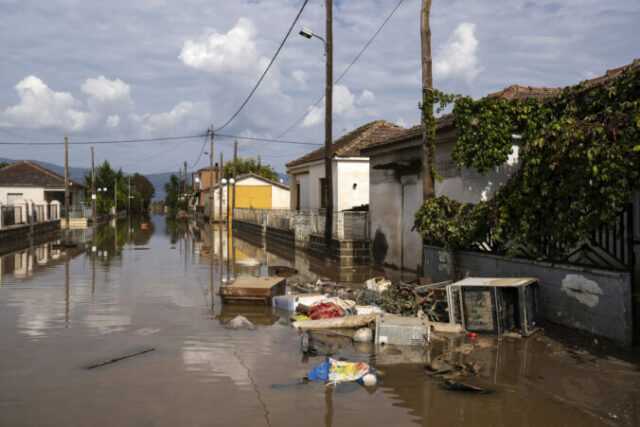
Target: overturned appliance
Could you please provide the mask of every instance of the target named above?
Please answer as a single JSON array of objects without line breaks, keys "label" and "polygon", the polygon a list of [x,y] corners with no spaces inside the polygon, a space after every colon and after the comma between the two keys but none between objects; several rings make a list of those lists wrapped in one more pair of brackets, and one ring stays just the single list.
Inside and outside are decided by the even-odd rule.
[{"label": "overturned appliance", "polygon": [[407,317],[384,313],[377,318],[375,334],[375,342],[379,345],[422,346],[428,343],[429,339],[429,327],[427,319],[415,317]]},{"label": "overturned appliance", "polygon": [[449,309],[450,323],[460,323],[467,331],[493,334],[498,335],[511,331],[519,331],[523,337],[529,336],[539,328],[539,289],[538,280],[534,278],[482,278],[470,277],[446,286]]}]

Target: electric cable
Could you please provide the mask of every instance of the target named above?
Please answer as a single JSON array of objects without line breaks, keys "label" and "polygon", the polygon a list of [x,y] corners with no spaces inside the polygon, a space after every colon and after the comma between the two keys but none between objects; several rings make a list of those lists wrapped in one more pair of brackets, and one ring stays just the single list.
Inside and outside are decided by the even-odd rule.
[{"label": "electric cable", "polygon": [[[339,83],[341,80],[352,67],[378,35],[386,24],[395,13],[404,0],[399,0],[398,2],[372,36],[365,44],[363,47],[341,74],[333,83],[334,85]],[[308,116],[308,115],[326,96],[321,96],[307,111],[307,112],[283,132],[276,137],[281,138],[293,129]]]},{"label": "electric cable", "polygon": [[305,0],[286,34],[272,58],[270,62],[257,82],[247,97],[244,101],[232,116],[221,126],[216,129],[220,130],[223,129],[235,119],[235,118],[242,110],[251,98],[259,86],[274,62],[285,43],[298,20],[306,5],[309,0]]}]

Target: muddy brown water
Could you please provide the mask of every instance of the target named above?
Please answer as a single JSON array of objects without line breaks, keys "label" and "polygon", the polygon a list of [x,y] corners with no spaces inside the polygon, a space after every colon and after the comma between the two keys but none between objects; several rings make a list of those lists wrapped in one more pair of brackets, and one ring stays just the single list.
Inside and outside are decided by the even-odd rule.
[{"label": "muddy brown water", "polygon": [[[475,340],[465,337],[435,342],[426,350],[409,349],[376,351],[373,347],[336,343],[333,357],[369,362],[381,372],[381,383],[373,389],[350,383],[330,388],[321,383],[300,383],[306,372],[324,361],[324,356],[302,355],[299,335],[280,322],[287,314],[258,306],[223,306],[214,294],[223,279],[242,274],[265,274],[267,265],[294,265],[306,279],[336,270],[310,268],[315,263],[301,254],[269,253],[259,246],[236,238],[228,246],[217,230],[200,229],[154,215],[147,229],[141,229],[141,219],[98,227],[94,239],[91,230],[75,233],[79,248],[53,250],[50,243],[4,255],[0,263],[0,425],[116,425],[123,426],[230,425],[481,425],[529,425],[533,426],[636,425],[640,423],[640,378],[637,352],[612,350],[611,354],[569,349],[544,332],[527,339],[482,337]],[[481,395],[443,390],[442,379],[425,376],[424,363],[439,356],[452,363],[473,362],[483,365],[479,376],[465,377],[464,381],[492,390],[491,394]],[[85,366],[153,346],[155,351],[88,371]],[[240,313],[256,324],[256,331],[228,330],[223,325]],[[220,258],[220,247],[233,256]]]}]

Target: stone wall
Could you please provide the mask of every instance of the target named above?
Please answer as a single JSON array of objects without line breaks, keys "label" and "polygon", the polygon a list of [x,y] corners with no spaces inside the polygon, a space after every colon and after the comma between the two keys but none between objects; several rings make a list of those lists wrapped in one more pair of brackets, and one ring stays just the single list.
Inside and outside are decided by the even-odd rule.
[{"label": "stone wall", "polygon": [[[483,277],[533,277],[538,279],[540,287],[541,317],[555,323],[584,330],[611,339],[620,345],[629,346],[633,344],[632,290],[632,278],[630,272],[608,270],[506,257],[482,253],[461,251],[457,253],[460,278],[472,276]],[[434,281],[455,280],[454,261],[451,253],[441,252],[439,247],[423,245],[423,276],[433,278]]]}]

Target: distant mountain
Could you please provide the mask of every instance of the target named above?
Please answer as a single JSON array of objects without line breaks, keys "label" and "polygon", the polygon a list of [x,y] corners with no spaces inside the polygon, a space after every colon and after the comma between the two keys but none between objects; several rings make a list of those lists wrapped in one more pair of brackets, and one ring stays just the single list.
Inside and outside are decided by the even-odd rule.
[{"label": "distant mountain", "polygon": [[290,183],[290,179],[288,174],[284,173],[277,172],[278,178],[278,180],[282,180],[284,184],[289,185]]},{"label": "distant mountain", "polygon": [[166,194],[164,190],[164,184],[169,181],[169,179],[172,174],[171,172],[165,172],[159,173],[145,175],[153,185],[155,189],[155,193],[152,201],[164,201]]}]

